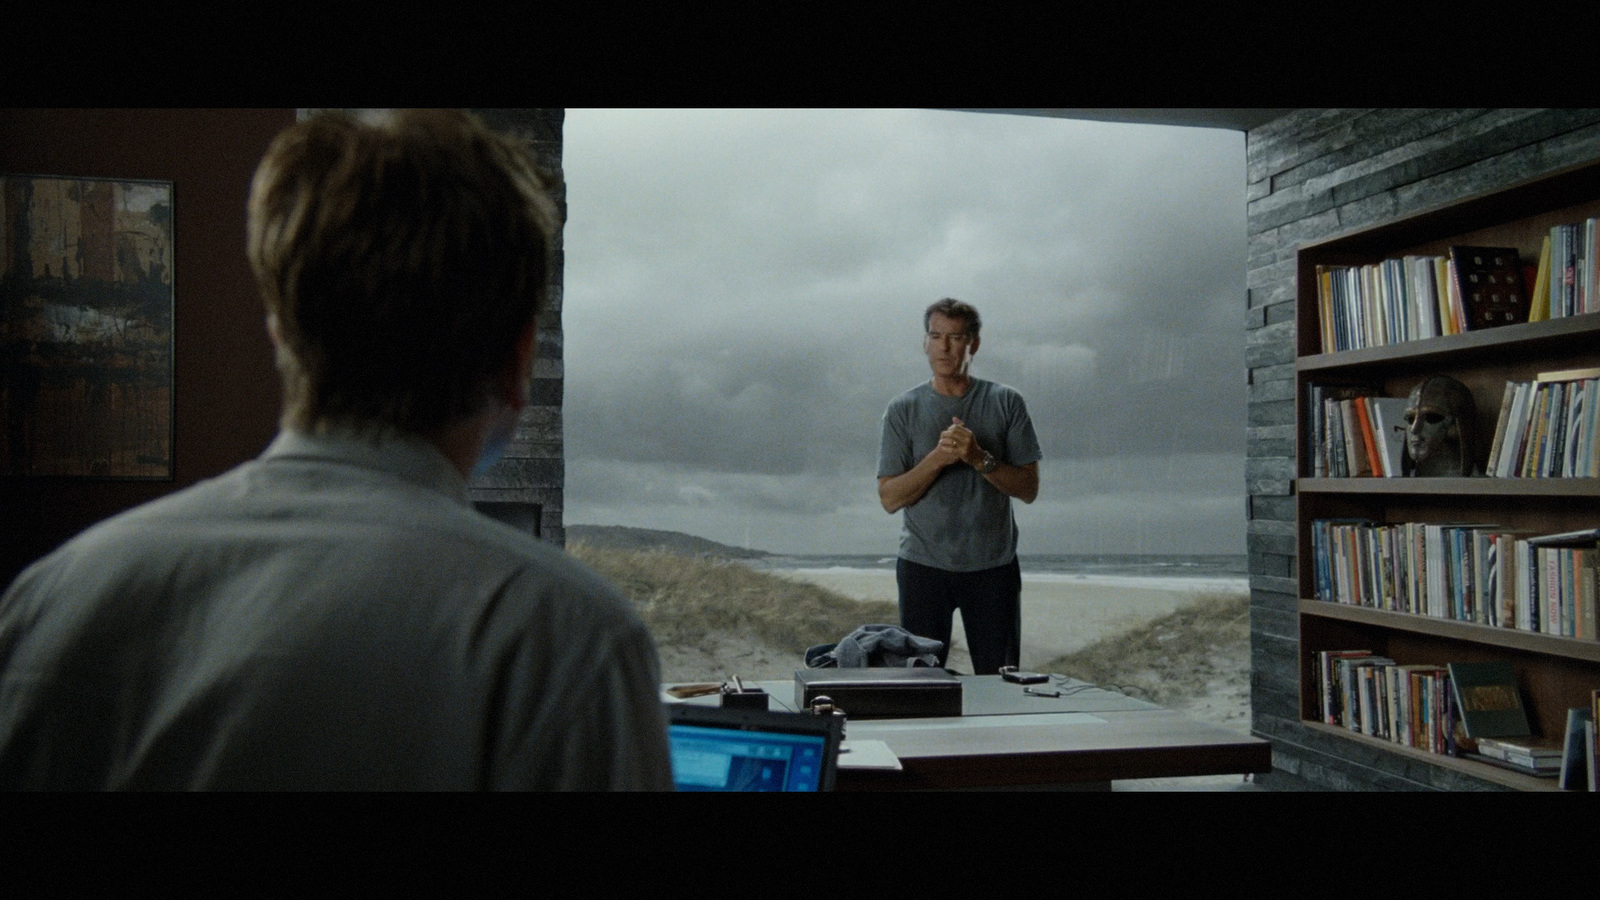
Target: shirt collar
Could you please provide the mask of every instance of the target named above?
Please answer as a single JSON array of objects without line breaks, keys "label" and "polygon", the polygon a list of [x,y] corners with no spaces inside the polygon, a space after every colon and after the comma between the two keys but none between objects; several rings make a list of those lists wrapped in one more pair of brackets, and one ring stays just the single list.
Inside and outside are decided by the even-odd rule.
[{"label": "shirt collar", "polygon": [[336,430],[315,434],[284,428],[262,453],[262,460],[312,459],[352,465],[384,472],[425,488],[438,491],[470,506],[466,481],[440,450],[423,438],[396,431],[361,434],[352,431]]}]

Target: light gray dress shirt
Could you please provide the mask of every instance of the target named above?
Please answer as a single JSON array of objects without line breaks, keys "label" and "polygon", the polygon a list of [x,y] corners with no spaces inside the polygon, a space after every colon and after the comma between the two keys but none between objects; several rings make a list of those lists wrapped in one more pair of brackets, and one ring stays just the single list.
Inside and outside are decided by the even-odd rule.
[{"label": "light gray dress shirt", "polygon": [[284,432],[256,461],[98,524],[24,572],[0,601],[0,789],[669,789],[671,785],[656,649],[640,619],[616,589],[554,548],[473,510],[461,476],[431,444],[404,436],[372,440]]}]

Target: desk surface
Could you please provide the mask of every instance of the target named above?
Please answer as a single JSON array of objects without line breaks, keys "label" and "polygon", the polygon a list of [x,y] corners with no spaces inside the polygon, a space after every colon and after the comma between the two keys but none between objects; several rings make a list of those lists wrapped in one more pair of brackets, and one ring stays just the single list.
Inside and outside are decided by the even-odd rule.
[{"label": "desk surface", "polygon": [[[1268,772],[1271,768],[1270,746],[1265,740],[1209,725],[1116,692],[1069,680],[1040,686],[1064,691],[1060,698],[1036,697],[997,676],[963,676],[963,717],[848,721],[845,735],[852,740],[881,740],[899,757],[904,770],[894,772],[841,769],[836,783],[840,790],[992,788],[1102,783],[1118,780]],[[771,696],[771,709],[795,709],[793,681],[756,682]]]}]

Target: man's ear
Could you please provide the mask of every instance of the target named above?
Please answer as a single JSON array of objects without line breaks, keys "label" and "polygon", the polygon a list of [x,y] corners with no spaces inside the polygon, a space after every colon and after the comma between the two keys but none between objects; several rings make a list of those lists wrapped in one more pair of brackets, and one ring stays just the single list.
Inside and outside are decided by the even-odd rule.
[{"label": "man's ear", "polygon": [[519,412],[528,404],[531,395],[532,365],[535,354],[537,339],[536,319],[530,319],[519,333],[514,348],[512,363],[502,375],[502,403]]}]

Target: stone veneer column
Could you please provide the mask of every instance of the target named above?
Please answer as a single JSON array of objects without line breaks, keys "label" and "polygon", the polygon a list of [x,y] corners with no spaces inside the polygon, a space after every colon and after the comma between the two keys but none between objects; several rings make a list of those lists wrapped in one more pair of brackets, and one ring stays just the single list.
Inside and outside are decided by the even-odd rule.
[{"label": "stone veneer column", "polygon": [[[562,165],[563,108],[499,108],[471,110],[491,128],[529,141],[539,165],[553,176],[552,194],[560,211],[563,228],[555,237],[547,302],[539,316],[531,403],[519,420],[512,444],[500,462],[468,486],[473,502],[487,513],[528,530],[561,547],[565,544],[563,517],[564,463],[562,412],[564,368],[562,318],[564,259],[563,235],[567,208]],[[317,110],[300,109],[301,119]]]},{"label": "stone veneer column", "polygon": [[562,310],[564,266],[564,225],[568,211],[562,165],[563,108],[530,108],[526,109],[473,109],[491,128],[529,140],[540,166],[553,176],[552,195],[560,211],[562,227],[555,237],[547,301],[539,316],[532,400],[519,420],[513,441],[501,461],[469,486],[472,499],[490,514],[531,526],[532,506],[537,506],[537,535],[558,546],[566,544],[563,518],[564,450],[562,409],[564,380]]}]

